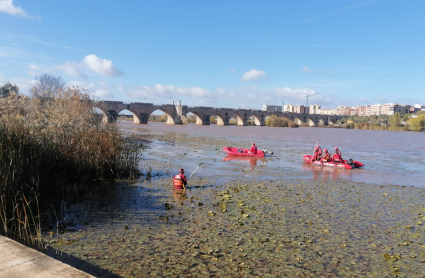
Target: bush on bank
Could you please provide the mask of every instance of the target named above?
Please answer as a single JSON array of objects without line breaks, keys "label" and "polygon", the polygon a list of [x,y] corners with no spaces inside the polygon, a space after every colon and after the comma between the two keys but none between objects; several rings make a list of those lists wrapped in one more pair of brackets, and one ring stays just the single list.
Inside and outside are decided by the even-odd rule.
[{"label": "bush on bank", "polygon": [[139,146],[133,139],[124,137],[115,125],[102,125],[102,117],[94,111],[95,104],[88,95],[75,88],[69,88],[58,92],[48,97],[28,97],[14,93],[0,99],[0,219],[3,224],[0,231],[9,236],[14,236],[26,241],[30,239],[29,230],[40,232],[39,214],[34,212],[38,209],[37,205],[40,194],[67,182],[74,181],[88,181],[121,178],[133,178],[138,174]]},{"label": "bush on bank", "polygon": [[266,126],[275,127],[298,127],[298,125],[293,121],[287,119],[283,117],[278,117],[275,115],[270,115],[272,116],[267,117],[265,121]]}]

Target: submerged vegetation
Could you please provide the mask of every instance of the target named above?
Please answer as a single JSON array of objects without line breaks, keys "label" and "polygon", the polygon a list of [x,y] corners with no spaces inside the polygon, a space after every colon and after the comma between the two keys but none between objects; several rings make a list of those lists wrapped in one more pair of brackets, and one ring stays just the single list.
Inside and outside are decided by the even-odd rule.
[{"label": "submerged vegetation", "polygon": [[[95,113],[96,103],[85,93],[76,88],[66,88],[55,86],[40,86],[49,83],[41,78],[51,78],[52,83],[47,85],[62,85],[55,77],[43,75],[33,88],[32,97],[19,94],[18,90],[8,93],[6,97],[0,98],[0,218],[2,225],[0,233],[29,242],[35,238],[39,239],[40,227],[40,217],[38,201],[43,193],[75,180],[82,181],[104,180],[119,178],[134,178],[138,173],[137,165],[139,152],[137,142],[123,136],[115,125],[104,125],[100,114]],[[35,231],[36,235],[29,235]]]}]

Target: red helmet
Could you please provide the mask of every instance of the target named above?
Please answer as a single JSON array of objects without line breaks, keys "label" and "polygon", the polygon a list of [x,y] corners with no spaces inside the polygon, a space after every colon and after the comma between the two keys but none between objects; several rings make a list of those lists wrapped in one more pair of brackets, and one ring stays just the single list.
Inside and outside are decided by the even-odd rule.
[{"label": "red helmet", "polygon": [[328,149],[324,149],[324,152],[328,152]]},{"label": "red helmet", "polygon": [[252,143],[252,145],[255,145],[255,143]]},{"label": "red helmet", "polygon": [[335,150],[338,150],[338,147],[335,147]]},{"label": "red helmet", "polygon": [[182,174],[184,173],[184,169],[182,167],[180,170],[179,168],[179,173],[183,173]]},{"label": "red helmet", "polygon": [[318,149],[322,148],[318,145],[317,148]]}]

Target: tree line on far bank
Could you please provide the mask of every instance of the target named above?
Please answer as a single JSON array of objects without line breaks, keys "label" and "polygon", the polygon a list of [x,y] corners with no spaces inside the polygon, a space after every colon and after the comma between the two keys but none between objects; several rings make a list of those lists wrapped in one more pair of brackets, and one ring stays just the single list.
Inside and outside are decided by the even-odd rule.
[{"label": "tree line on far bank", "polygon": [[384,130],[407,131],[421,131],[425,129],[425,114],[423,111],[419,111],[414,114],[396,112],[394,115],[377,115],[362,117],[358,116],[350,117],[345,117],[338,121],[341,127],[352,129],[361,129]]}]

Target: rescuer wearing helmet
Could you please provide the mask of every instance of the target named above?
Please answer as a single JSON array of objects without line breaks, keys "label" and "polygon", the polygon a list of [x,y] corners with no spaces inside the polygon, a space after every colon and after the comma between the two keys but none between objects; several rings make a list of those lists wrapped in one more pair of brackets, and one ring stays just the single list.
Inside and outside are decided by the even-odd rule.
[{"label": "rescuer wearing helmet", "polygon": [[315,148],[314,146],[314,152],[312,156],[311,157],[310,164],[317,160],[319,160],[322,154],[322,151],[319,145],[318,144]]},{"label": "rescuer wearing helmet", "polygon": [[341,153],[338,149],[339,148],[335,147],[335,153],[332,157],[332,161],[338,163],[345,162],[342,160]]},{"label": "rescuer wearing helmet", "polygon": [[331,160],[330,154],[328,153],[328,149],[324,149],[324,152],[322,156],[321,157],[321,161],[327,162]]},{"label": "rescuer wearing helmet", "polygon": [[315,147],[314,152],[314,156],[313,160],[319,160],[322,154],[322,150],[320,146],[319,145]]},{"label": "rescuer wearing helmet", "polygon": [[335,147],[335,153],[336,153],[340,154],[338,155],[342,157],[341,151],[337,148],[339,147]]},{"label": "rescuer wearing helmet", "polygon": [[184,170],[182,167],[179,171],[179,175],[178,173],[174,178],[173,183],[175,189],[184,189],[187,184],[187,180],[185,175],[184,174]]},{"label": "rescuer wearing helmet", "polygon": [[250,150],[250,153],[255,154],[257,154],[257,148],[255,144],[256,143],[252,143],[252,146]]}]

